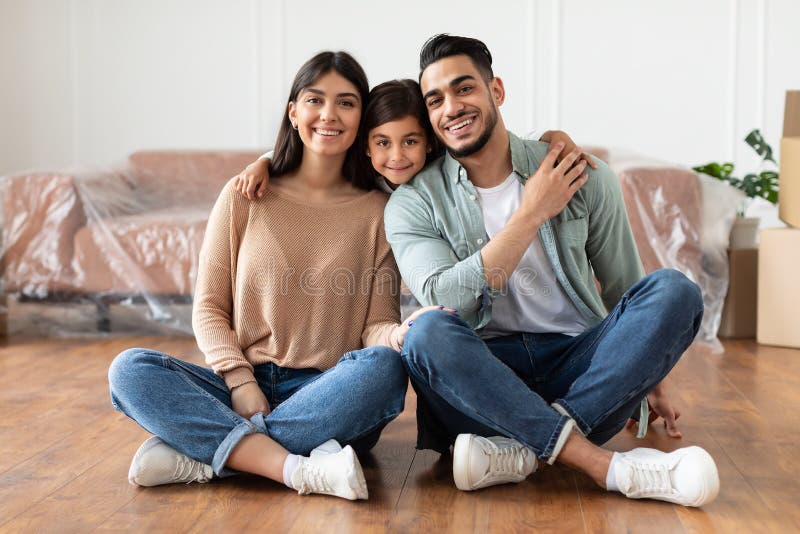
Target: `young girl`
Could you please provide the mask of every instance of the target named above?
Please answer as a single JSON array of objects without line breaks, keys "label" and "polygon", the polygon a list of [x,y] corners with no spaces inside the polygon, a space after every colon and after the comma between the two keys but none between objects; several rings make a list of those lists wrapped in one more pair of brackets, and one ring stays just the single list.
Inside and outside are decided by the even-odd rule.
[{"label": "young girl", "polygon": [[133,458],[128,480],[141,486],[207,481],[213,477],[249,472],[281,482],[303,494],[320,493],[351,499],[367,499],[367,488],[355,450],[366,451],[376,443],[382,428],[402,411],[408,381],[398,354],[411,321],[436,306],[425,308],[399,325],[399,275],[383,230],[382,217],[386,196],[376,190],[366,167],[358,132],[368,95],[367,80],[359,64],[345,52],[323,52],[305,63],[294,79],[270,169],[273,184],[257,201],[247,202],[229,181],[212,210],[202,248],[193,311],[193,329],[210,369],[188,363],[150,349],[128,349],[116,357],[108,372],[113,405],[155,435],[143,443]]},{"label": "young girl", "polygon": [[[365,112],[363,128],[364,151],[371,161],[377,186],[388,194],[412,178],[428,163],[441,155],[443,150],[437,138],[433,135],[427,112],[418,83],[410,79],[386,81],[372,89]],[[251,200],[263,196],[269,182],[269,158],[274,153],[268,152],[249,165],[234,179],[234,188]],[[561,154],[569,154],[577,146],[566,133],[559,131],[547,131],[539,139],[550,144],[565,143]],[[597,164],[585,154],[580,157],[596,170]]]}]

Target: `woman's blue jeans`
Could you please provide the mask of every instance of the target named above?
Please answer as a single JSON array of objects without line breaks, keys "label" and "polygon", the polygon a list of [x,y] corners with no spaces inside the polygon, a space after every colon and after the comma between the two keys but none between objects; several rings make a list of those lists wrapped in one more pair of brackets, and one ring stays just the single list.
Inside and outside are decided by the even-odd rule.
[{"label": "woman's blue jeans", "polygon": [[[584,435],[596,444],[602,444],[619,432],[646,394],[666,376],[695,337],[703,315],[702,295],[698,287],[678,271],[665,269],[651,273],[632,286],[602,322],[578,336],[520,333],[484,341],[460,319],[444,312],[429,312],[418,318],[406,336],[402,358],[419,399],[420,446],[444,451],[459,433],[473,433],[486,436],[501,435],[514,438],[532,449],[541,460],[553,463],[565,438],[561,434],[570,418]],[[423,436],[426,431],[435,436]]]},{"label": "woman's blue jeans", "polygon": [[383,428],[402,412],[408,380],[398,352],[382,345],[346,353],[334,367],[324,372],[314,369],[288,369],[269,363],[255,366],[254,374],[272,409],[269,415],[255,414],[249,420],[232,411],[230,393],[224,381],[210,369],[185,362],[153,350],[135,348],[124,351],[115,358],[109,369],[110,394],[113,406],[177,450],[192,458],[210,465],[219,477],[236,473],[225,467],[229,455],[244,436],[259,432],[267,435],[292,453],[306,455],[315,447],[332,438],[343,444],[350,444],[359,452],[365,452],[375,445]]}]

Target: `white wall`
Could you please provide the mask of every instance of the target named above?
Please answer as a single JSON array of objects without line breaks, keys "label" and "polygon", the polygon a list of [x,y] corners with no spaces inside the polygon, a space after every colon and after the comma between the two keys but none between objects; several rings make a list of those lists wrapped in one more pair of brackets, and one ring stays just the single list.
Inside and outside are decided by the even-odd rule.
[{"label": "white wall", "polygon": [[780,137],[785,89],[800,88],[800,33],[793,28],[800,17],[800,3],[795,0],[724,0],[653,2],[630,0],[511,0],[489,3],[480,0],[381,2],[367,1],[279,0],[0,0],[0,174],[28,168],[55,168],[71,164],[107,164],[141,148],[254,148],[272,143],[292,77],[302,62],[320,49],[347,49],[362,63],[373,84],[392,78],[417,76],[417,55],[422,42],[433,33],[447,32],[480,37],[495,54],[495,72],[505,80],[508,96],[502,112],[510,129],[523,133],[535,128],[563,128],[580,142],[630,148],[658,158],[688,164],[728,158],[749,170],[757,162],[741,139],[749,129],[759,126],[776,149]]}]

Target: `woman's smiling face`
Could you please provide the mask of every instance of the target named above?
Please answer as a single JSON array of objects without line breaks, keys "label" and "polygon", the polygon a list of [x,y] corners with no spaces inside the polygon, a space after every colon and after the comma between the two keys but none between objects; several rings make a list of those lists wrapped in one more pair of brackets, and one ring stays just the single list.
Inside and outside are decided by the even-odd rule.
[{"label": "woman's smiling face", "polygon": [[367,153],[375,170],[393,184],[399,185],[407,182],[424,167],[427,153],[430,149],[428,145],[424,130],[414,115],[408,115],[403,118],[385,123],[371,129],[368,133],[368,148]]},{"label": "woman's smiling face", "polygon": [[319,77],[314,83],[300,91],[296,100],[289,103],[289,118],[296,127],[305,148],[321,155],[333,156],[345,153],[355,141],[358,131],[362,109],[362,104],[358,90],[352,83],[335,71],[330,71]]}]

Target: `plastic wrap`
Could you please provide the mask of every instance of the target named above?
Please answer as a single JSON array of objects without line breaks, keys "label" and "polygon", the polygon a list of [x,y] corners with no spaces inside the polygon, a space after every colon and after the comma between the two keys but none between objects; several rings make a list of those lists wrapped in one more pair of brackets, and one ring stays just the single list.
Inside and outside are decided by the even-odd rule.
[{"label": "plastic wrap", "polygon": [[717,180],[680,167],[612,151],[609,155],[609,164],[619,177],[632,229],[643,264],[647,273],[662,268],[673,268],[682,272],[701,287],[705,308],[704,316],[696,341],[706,346],[714,352],[722,352],[722,346],[717,337],[729,277],[727,252],[730,231],[744,196],[741,192]]},{"label": "plastic wrap", "polygon": [[2,211],[3,319],[7,333],[56,336],[99,335],[110,333],[163,333],[191,335],[191,304],[200,248],[210,210],[224,184],[261,153],[255,152],[150,151],[134,153],[124,165],[104,170],[80,169],[57,173],[26,173],[1,178]]},{"label": "plastic wrap", "polygon": [[[262,153],[256,152],[149,151],[135,153],[117,168],[101,170],[80,169],[59,173],[28,173],[0,178],[2,220],[3,310],[9,332],[51,336],[102,335],[109,333],[166,333],[191,335],[191,297],[197,272],[197,261],[209,212],[224,183]],[[718,349],[716,335],[728,282],[727,239],[741,195],[731,188],[686,169],[603,150],[594,150],[619,176],[634,234],[646,271],[672,266],[700,285],[707,309],[698,339]],[[407,316],[418,304],[406,289],[403,295],[403,316]]]}]

